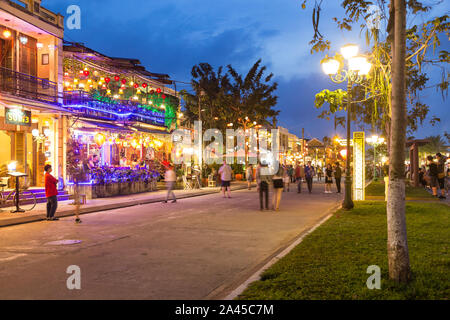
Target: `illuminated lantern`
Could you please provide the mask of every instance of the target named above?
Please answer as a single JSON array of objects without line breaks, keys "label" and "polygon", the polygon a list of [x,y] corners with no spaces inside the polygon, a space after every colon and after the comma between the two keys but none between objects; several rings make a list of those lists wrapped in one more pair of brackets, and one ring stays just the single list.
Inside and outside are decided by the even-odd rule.
[{"label": "illuminated lantern", "polygon": [[137,89],[139,86],[139,84],[135,83],[134,85],[134,89],[135,87]]},{"label": "illuminated lantern", "polygon": [[136,93],[139,94],[141,94],[141,91],[138,89]]},{"label": "illuminated lantern", "polygon": [[84,76],[89,76],[90,72],[88,70],[84,70],[83,72]]},{"label": "illuminated lantern", "polygon": [[116,75],[115,77],[114,75],[114,80],[117,81],[121,80],[120,79],[120,77]]},{"label": "illuminated lantern", "polygon": [[161,89],[159,88],[158,87],[156,91],[158,94],[161,93]]},{"label": "illuminated lantern", "polygon": [[166,97],[163,93],[162,98],[162,99],[166,99]]},{"label": "illuminated lantern", "polygon": [[152,95],[156,92],[153,90],[151,90],[150,93]]},{"label": "illuminated lantern", "polygon": [[11,32],[9,30],[5,30],[4,32],[3,30],[3,35],[5,38],[9,38],[11,36]]},{"label": "illuminated lantern", "polygon": [[107,83],[109,83],[111,79],[108,77],[107,77],[103,80]]},{"label": "illuminated lantern", "polygon": [[147,87],[147,83],[142,83],[142,87],[145,88]]},{"label": "illuminated lantern", "polygon": [[105,143],[106,139],[105,135],[101,133],[97,133],[94,137],[94,139],[98,146],[100,147]]},{"label": "illuminated lantern", "polygon": [[122,84],[126,84],[127,80],[125,79],[123,79],[121,80]]},{"label": "illuminated lantern", "polygon": [[116,144],[119,144],[120,143],[120,139],[118,138],[116,138],[115,141]]},{"label": "illuminated lantern", "polygon": [[346,158],[347,154],[347,150],[346,149],[342,149],[340,152],[340,155],[344,158]]},{"label": "illuminated lantern", "polygon": [[138,143],[136,139],[133,139],[131,142],[131,146],[134,148],[136,148],[138,145]]}]

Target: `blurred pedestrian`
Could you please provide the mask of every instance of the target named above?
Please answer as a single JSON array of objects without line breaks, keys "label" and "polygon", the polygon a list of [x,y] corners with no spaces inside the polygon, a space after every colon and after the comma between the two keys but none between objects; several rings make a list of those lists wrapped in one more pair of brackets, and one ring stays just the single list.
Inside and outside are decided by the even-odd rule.
[{"label": "blurred pedestrian", "polygon": [[307,183],[309,193],[312,193],[313,178],[315,174],[314,168],[311,165],[311,161],[308,161],[307,166],[306,165],[304,170],[305,174],[305,178]]},{"label": "blurred pedestrian", "polygon": [[336,162],[336,165],[334,173],[335,181],[337,189],[337,193],[341,193],[341,186],[342,168],[341,170],[339,162]]},{"label": "blurred pedestrian", "polygon": [[260,206],[260,210],[263,211],[264,209],[264,203],[265,205],[265,209],[268,210],[269,202],[269,186],[271,182],[271,176],[268,171],[268,167],[267,164],[263,163],[258,166],[256,170],[256,177],[257,187],[259,194]]},{"label": "blurred pedestrian", "polygon": [[323,172],[323,169],[321,167],[317,166],[316,166],[316,172],[318,179],[318,181],[321,181],[322,176]]},{"label": "blurred pedestrian", "polygon": [[58,204],[57,195],[58,195],[57,186],[58,180],[51,175],[52,169],[52,165],[48,164],[44,166],[45,176],[44,184],[45,188],[45,192],[47,200],[47,212],[46,219],[49,221],[53,221],[60,219],[54,216],[56,212]]},{"label": "blurred pedestrian", "polygon": [[283,169],[284,173],[283,178],[283,192],[287,191],[286,190],[286,188],[288,193],[290,190],[290,179],[288,171],[288,167],[283,165]]},{"label": "blurred pedestrian", "polygon": [[433,196],[438,197],[437,193],[438,181],[438,169],[437,165],[434,161],[433,157],[431,155],[427,157],[427,161],[429,169],[430,183],[430,188],[431,186]]},{"label": "blurred pedestrian", "polygon": [[288,168],[288,173],[290,180],[291,183],[294,183],[295,182],[294,171],[293,165],[289,165]]},{"label": "blurred pedestrian", "polygon": [[388,195],[389,176],[389,162],[388,160],[384,163],[383,168],[383,174],[385,186],[385,201],[387,201]]},{"label": "blurred pedestrian", "polygon": [[441,153],[437,153],[436,155],[437,163],[438,174],[437,175],[438,183],[441,193],[442,194],[438,197],[441,199],[446,199],[446,185],[445,187],[446,178],[445,165],[446,159]]},{"label": "blurred pedestrian", "polygon": [[220,174],[221,178],[221,183],[223,194],[224,199],[226,197],[225,194],[226,190],[229,198],[231,198],[231,193],[230,186],[233,170],[232,172],[231,166],[229,166],[224,159],[223,163],[218,172]]},{"label": "blurred pedestrian", "polygon": [[298,163],[295,169],[295,176],[297,184],[297,192],[300,193],[301,193],[302,187],[302,181],[305,176],[304,166],[302,164]]},{"label": "blurred pedestrian", "polygon": [[172,165],[169,164],[167,167],[164,180],[165,180],[167,191],[166,199],[165,199],[164,203],[167,203],[169,199],[170,195],[172,195],[172,203],[176,203],[176,197],[173,191],[175,187],[176,181],[176,174],[174,170]]},{"label": "blurred pedestrian", "polygon": [[331,190],[332,180],[333,170],[331,164],[329,164],[326,166],[325,173],[325,193],[332,193]]},{"label": "blurred pedestrian", "polygon": [[251,184],[253,180],[253,167],[250,163],[246,170],[246,178],[248,186],[248,190],[251,190]]},{"label": "blurred pedestrian", "polygon": [[284,186],[283,179],[285,172],[284,168],[280,165],[277,172],[272,178],[274,190],[273,200],[272,207],[273,210],[278,211]]}]

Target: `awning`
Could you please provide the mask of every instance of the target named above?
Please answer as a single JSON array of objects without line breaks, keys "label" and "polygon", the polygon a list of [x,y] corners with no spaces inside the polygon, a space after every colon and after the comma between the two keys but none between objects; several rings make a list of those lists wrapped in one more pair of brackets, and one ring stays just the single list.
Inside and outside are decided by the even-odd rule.
[{"label": "awning", "polygon": [[131,133],[133,132],[132,130],[126,127],[107,122],[104,122],[92,120],[79,119],[78,121],[82,124],[84,124],[90,126],[94,126],[92,127],[81,127],[77,129],[79,130],[94,131],[98,131],[98,128],[101,128],[106,129],[111,131]]},{"label": "awning", "polygon": [[149,129],[144,127],[138,126],[130,126],[130,128],[133,128],[141,132],[157,134],[169,135],[170,133],[165,130],[165,127],[161,127],[162,130],[153,129]]}]

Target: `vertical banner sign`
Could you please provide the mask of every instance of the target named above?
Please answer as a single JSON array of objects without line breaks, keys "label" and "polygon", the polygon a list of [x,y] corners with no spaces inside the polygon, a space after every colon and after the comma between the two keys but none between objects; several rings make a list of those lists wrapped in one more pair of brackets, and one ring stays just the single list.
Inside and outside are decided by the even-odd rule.
[{"label": "vertical banner sign", "polygon": [[353,135],[353,196],[354,200],[365,200],[365,153],[365,132],[354,132]]}]

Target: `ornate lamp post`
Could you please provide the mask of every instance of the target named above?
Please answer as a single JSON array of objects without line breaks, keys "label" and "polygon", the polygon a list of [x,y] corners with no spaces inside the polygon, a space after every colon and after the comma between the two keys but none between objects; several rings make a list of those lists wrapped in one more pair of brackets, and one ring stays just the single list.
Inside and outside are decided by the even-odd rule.
[{"label": "ornate lamp post", "polygon": [[361,83],[370,70],[371,64],[367,61],[365,57],[358,55],[358,46],[353,44],[347,44],[341,48],[341,53],[348,63],[347,69],[344,69],[341,62],[332,58],[327,59],[322,62],[322,68],[325,74],[329,75],[331,80],[336,83],[342,83],[347,80],[348,81],[347,88],[347,149],[346,166],[345,189],[345,198],[342,205],[343,209],[351,210],[354,206],[352,199],[352,184],[350,172],[350,131],[351,99],[351,90],[354,83]]},{"label": "ornate lamp post", "polygon": [[368,143],[373,145],[374,151],[374,162],[373,177],[375,180],[376,176],[376,149],[377,145],[383,144],[385,140],[385,139],[376,135],[374,135],[371,137],[366,139],[366,140]]}]

